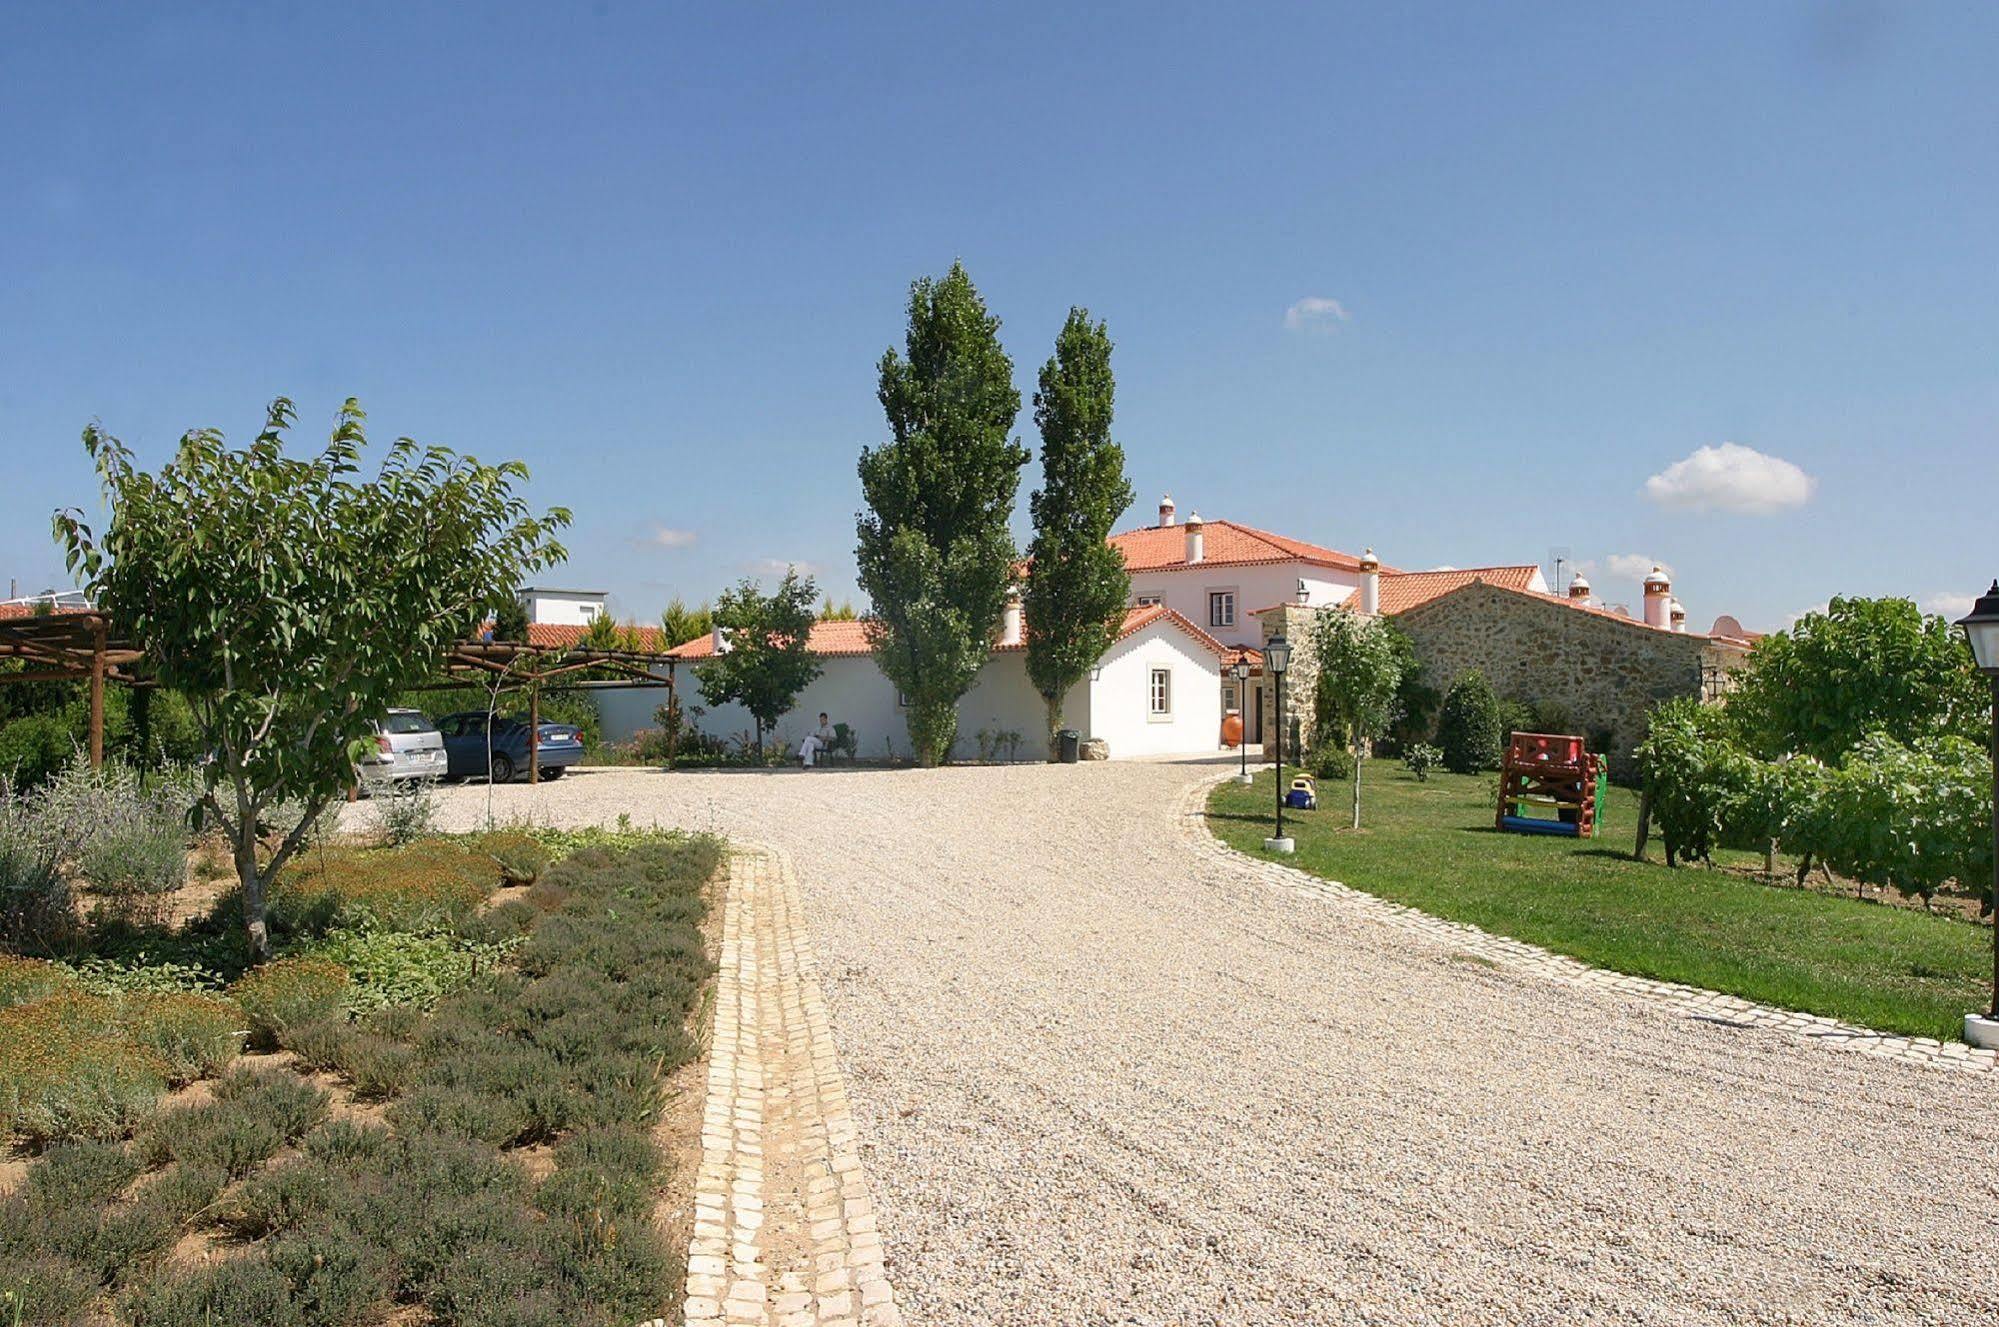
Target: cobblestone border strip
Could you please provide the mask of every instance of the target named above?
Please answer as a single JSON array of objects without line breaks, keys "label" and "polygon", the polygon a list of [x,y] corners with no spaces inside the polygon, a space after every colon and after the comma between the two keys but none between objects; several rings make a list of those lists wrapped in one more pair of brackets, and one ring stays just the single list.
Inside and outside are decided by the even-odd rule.
[{"label": "cobblestone border strip", "polygon": [[1254,858],[1227,845],[1208,828],[1205,812],[1209,793],[1232,773],[1202,779],[1185,791],[1176,816],[1183,836],[1194,848],[1273,885],[1301,892],[1333,903],[1344,912],[1423,936],[1453,950],[1552,981],[1610,991],[1661,1005],[1689,1018],[1781,1032],[1820,1044],[1913,1064],[1980,1073],[1999,1070],[1999,1051],[1971,1047],[1967,1043],[1887,1034],[1825,1017],[1760,1004],[1707,989],[1614,972],[1467,924],[1446,920],[1280,863]]},{"label": "cobblestone border strip", "polygon": [[764,1327],[895,1327],[903,1321],[885,1272],[883,1252],[805,921],[795,873],[787,857],[765,846],[734,844],[727,886],[693,1231],[687,1261],[685,1320],[689,1327],[754,1324]]}]

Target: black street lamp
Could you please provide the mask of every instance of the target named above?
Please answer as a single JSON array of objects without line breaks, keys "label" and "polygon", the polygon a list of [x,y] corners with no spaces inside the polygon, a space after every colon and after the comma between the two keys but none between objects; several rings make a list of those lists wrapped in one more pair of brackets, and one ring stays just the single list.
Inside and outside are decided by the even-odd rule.
[{"label": "black street lamp", "polygon": [[1283,821],[1285,792],[1283,776],[1284,710],[1284,679],[1290,656],[1290,645],[1282,634],[1270,638],[1265,647],[1265,663],[1274,680],[1274,734],[1276,777],[1276,803],[1275,836],[1264,841],[1265,850],[1279,854],[1291,854],[1295,849],[1294,841],[1285,835]]},{"label": "black street lamp", "polygon": [[1999,1050],[1999,579],[1995,579],[1991,589],[1976,601],[1971,612],[1956,624],[1964,631],[1977,665],[1991,682],[1993,701],[1993,751],[1995,762],[1993,802],[1993,825],[1995,862],[1993,888],[1994,922],[1994,960],[1992,1005],[1986,1016],[1968,1015],[1965,1020],[1965,1040],[1971,1044]]},{"label": "black street lamp", "polygon": [[1238,704],[1238,717],[1243,721],[1239,735],[1240,771],[1236,780],[1239,785],[1248,786],[1254,781],[1247,771],[1246,759],[1247,739],[1246,717],[1248,709],[1246,684],[1251,671],[1247,661],[1239,657],[1231,667],[1231,674],[1236,681],[1236,693]]}]

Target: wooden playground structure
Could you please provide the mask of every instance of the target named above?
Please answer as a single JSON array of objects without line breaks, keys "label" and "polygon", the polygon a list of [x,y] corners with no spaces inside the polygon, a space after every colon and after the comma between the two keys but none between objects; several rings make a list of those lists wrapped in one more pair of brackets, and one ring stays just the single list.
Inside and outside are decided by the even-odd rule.
[{"label": "wooden playground structure", "polygon": [[[1585,750],[1585,739],[1579,736],[1516,732],[1512,736],[1502,764],[1495,828],[1509,832],[1595,837],[1605,771],[1602,758]],[[1553,815],[1530,813],[1533,808]]]}]

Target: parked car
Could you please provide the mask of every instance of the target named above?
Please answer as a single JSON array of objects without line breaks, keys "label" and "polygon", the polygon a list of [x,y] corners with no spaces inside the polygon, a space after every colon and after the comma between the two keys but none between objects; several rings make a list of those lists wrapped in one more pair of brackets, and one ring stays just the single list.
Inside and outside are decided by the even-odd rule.
[{"label": "parked car", "polygon": [[411,709],[392,709],[375,722],[375,751],[360,762],[357,768],[362,788],[382,787],[409,780],[442,778],[447,774],[448,764],[444,740],[439,731],[421,712]]},{"label": "parked car", "polygon": [[[446,752],[448,777],[489,776],[494,783],[510,782],[527,770],[529,758],[529,724],[514,716],[494,715],[489,744],[485,711],[470,711],[447,716],[436,723]],[[548,722],[539,724],[536,756],[542,780],[558,779],[567,767],[582,761],[584,750],[579,730],[572,725]],[[486,762],[491,751],[491,771]]]}]

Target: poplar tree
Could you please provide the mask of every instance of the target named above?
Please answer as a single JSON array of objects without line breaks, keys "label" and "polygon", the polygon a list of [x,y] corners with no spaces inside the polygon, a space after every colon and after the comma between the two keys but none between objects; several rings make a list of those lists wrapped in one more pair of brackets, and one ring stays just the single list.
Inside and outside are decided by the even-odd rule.
[{"label": "poplar tree", "polygon": [[869,630],[875,661],[906,701],[909,734],[920,764],[933,765],[945,758],[956,736],[958,700],[970,689],[986,659],[1002,616],[1017,554],[1008,524],[1027,450],[1008,436],[1021,404],[1010,361],[998,342],[999,321],[989,313],[960,263],[940,279],[921,278],[910,289],[905,356],[890,348],[880,360],[878,394],[891,432],[888,442],[862,451],[858,467],[866,508],[857,519],[858,582],[873,604]]},{"label": "poplar tree", "polygon": [[1058,336],[1054,355],[1041,368],[1034,406],[1041,439],[1042,488],[1030,496],[1033,530],[1024,606],[1029,677],[1046,704],[1051,753],[1063,718],[1063,697],[1083,678],[1115,641],[1129,597],[1129,579],[1121,553],[1107,542],[1115,523],[1135,498],[1125,473],[1123,450],[1110,436],[1114,399],[1114,378],[1110,361],[1112,345],[1103,322],[1092,322],[1086,309],[1073,308]]}]

